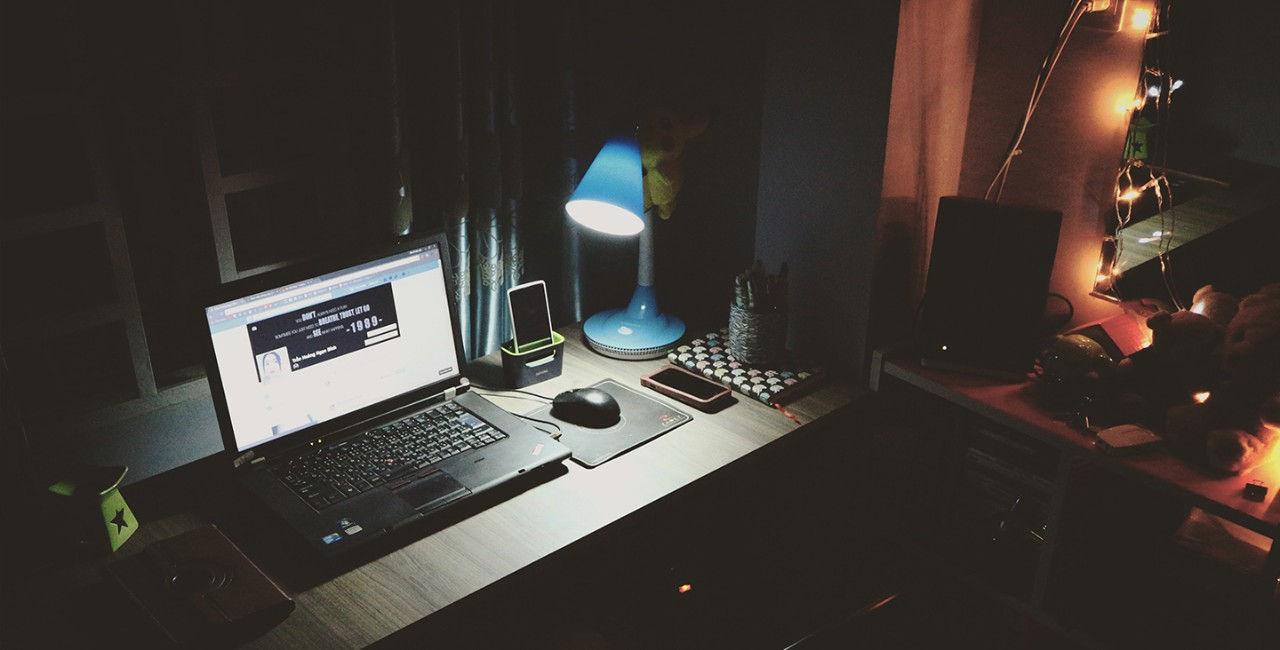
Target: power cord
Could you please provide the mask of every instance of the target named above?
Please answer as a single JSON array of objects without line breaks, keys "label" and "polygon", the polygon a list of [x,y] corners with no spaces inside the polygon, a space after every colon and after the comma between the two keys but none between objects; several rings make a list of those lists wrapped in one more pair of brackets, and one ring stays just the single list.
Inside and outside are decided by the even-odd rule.
[{"label": "power cord", "polygon": [[[553,398],[529,391],[517,389],[499,389],[471,383],[471,387],[482,395],[509,397],[519,399],[528,399],[545,403],[551,403]],[[560,438],[563,431],[559,424],[550,421],[516,413],[511,414],[526,420],[540,423],[555,427],[555,431],[551,431],[535,425],[531,425],[556,440]],[[517,393],[515,395],[509,393]]]},{"label": "power cord", "polygon": [[548,403],[552,402],[553,398],[529,391],[517,389],[511,389],[497,388],[471,383],[471,388],[487,391],[487,394],[499,396],[516,397],[515,395],[505,395],[505,393],[516,393],[528,396],[542,400]]},{"label": "power cord", "polygon": [[1029,124],[1058,61],[1070,37],[1081,17],[1094,8],[1094,3],[1081,0],[1075,0],[1063,25],[1054,43],[1042,62],[1026,109],[1001,165],[992,180],[984,195],[984,200],[991,200],[995,194],[995,202],[1000,202],[1006,180],[1014,158],[1022,153],[1020,146]]},{"label": "power cord", "polygon": [[556,423],[550,421],[521,414],[512,414],[523,419],[548,425],[555,427],[556,431],[552,432],[535,425],[530,425],[537,429],[538,429],[550,437],[555,440],[559,440],[563,432],[561,427]]},{"label": "power cord", "polygon": [[1050,292],[1046,295],[1050,298],[1055,298],[1065,304],[1067,309],[1065,315],[1061,315],[1057,318],[1061,320],[1052,324],[1050,332],[1056,332],[1067,324],[1073,319],[1075,311],[1072,302],[1063,294],[1055,292]]}]

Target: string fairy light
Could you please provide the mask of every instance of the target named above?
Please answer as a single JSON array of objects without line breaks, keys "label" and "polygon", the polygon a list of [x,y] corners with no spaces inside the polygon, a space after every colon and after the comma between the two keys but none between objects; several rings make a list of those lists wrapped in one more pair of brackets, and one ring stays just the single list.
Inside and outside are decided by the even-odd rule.
[{"label": "string fairy light", "polygon": [[[1117,110],[1127,115],[1129,122],[1126,137],[1125,158],[1116,175],[1113,191],[1114,221],[1111,234],[1105,240],[1094,284],[1095,291],[1116,299],[1115,282],[1121,275],[1120,263],[1124,252],[1124,238],[1120,236],[1120,231],[1131,224],[1135,205],[1149,194],[1153,198],[1161,228],[1138,240],[1142,244],[1154,242],[1162,280],[1171,301],[1177,308],[1183,308],[1172,272],[1168,254],[1172,247],[1177,218],[1172,209],[1172,188],[1167,176],[1168,133],[1171,95],[1184,84],[1164,70],[1162,54],[1168,39],[1151,40],[1151,35],[1168,35],[1169,8],[1160,0],[1150,9],[1138,8],[1132,15],[1131,28],[1146,31],[1147,41],[1145,59],[1133,99],[1123,99],[1117,105]],[[1147,132],[1153,125],[1156,129],[1160,160],[1159,165],[1152,164]],[[1144,125],[1142,117],[1149,113],[1155,119]]]}]

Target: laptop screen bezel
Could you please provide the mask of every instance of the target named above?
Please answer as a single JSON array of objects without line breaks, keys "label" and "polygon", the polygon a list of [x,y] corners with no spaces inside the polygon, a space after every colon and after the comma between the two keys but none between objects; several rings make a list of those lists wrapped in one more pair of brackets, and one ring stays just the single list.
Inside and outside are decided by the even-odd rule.
[{"label": "laptop screen bezel", "polygon": [[[206,368],[210,391],[226,452],[233,458],[252,451],[257,457],[273,457],[282,451],[309,445],[325,438],[428,399],[462,383],[465,360],[463,352],[448,243],[443,232],[427,236],[408,237],[363,248],[358,252],[345,255],[318,258],[281,269],[224,284],[212,292],[201,304],[200,316],[206,335]],[[289,434],[251,447],[243,451],[239,449],[230,417],[212,338],[208,331],[207,309],[234,300],[380,259],[434,245],[438,246],[453,340],[456,374]]]}]

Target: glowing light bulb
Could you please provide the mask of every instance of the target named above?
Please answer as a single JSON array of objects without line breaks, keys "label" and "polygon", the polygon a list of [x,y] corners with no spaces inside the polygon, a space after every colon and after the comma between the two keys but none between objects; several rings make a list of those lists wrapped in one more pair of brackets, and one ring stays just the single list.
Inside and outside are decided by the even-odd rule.
[{"label": "glowing light bulb", "polygon": [[1146,31],[1149,27],[1151,23],[1153,14],[1151,10],[1147,8],[1136,8],[1131,15],[1131,28],[1138,31]]},{"label": "glowing light bulb", "polygon": [[682,594],[687,593],[692,590],[692,585],[687,583],[685,584],[679,585],[677,589],[678,593]]},{"label": "glowing light bulb", "polygon": [[1210,398],[1211,394],[1209,391],[1205,391],[1196,393],[1192,396],[1195,402],[1203,404]]},{"label": "glowing light bulb", "polygon": [[1133,201],[1141,197],[1141,191],[1131,188],[1117,196],[1118,200],[1129,202]]},{"label": "glowing light bulb", "polygon": [[1146,98],[1145,95],[1140,95],[1131,100],[1127,99],[1123,99],[1117,103],[1116,108],[1118,112],[1127,114],[1133,111],[1141,110],[1145,105]]},{"label": "glowing light bulb", "polygon": [[[1148,87],[1146,94],[1148,98],[1157,98],[1160,96],[1162,87],[1158,84]],[[1184,84],[1183,80],[1174,80],[1170,86],[1169,91],[1170,95],[1175,91],[1181,88]]]}]

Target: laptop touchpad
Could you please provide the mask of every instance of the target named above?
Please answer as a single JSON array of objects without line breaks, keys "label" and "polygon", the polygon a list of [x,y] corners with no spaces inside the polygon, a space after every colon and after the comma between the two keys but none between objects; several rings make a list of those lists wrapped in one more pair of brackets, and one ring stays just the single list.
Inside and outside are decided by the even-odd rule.
[{"label": "laptop touchpad", "polygon": [[394,491],[396,495],[418,510],[429,510],[470,494],[469,490],[447,473],[441,470],[435,470],[425,476],[406,485]]}]

